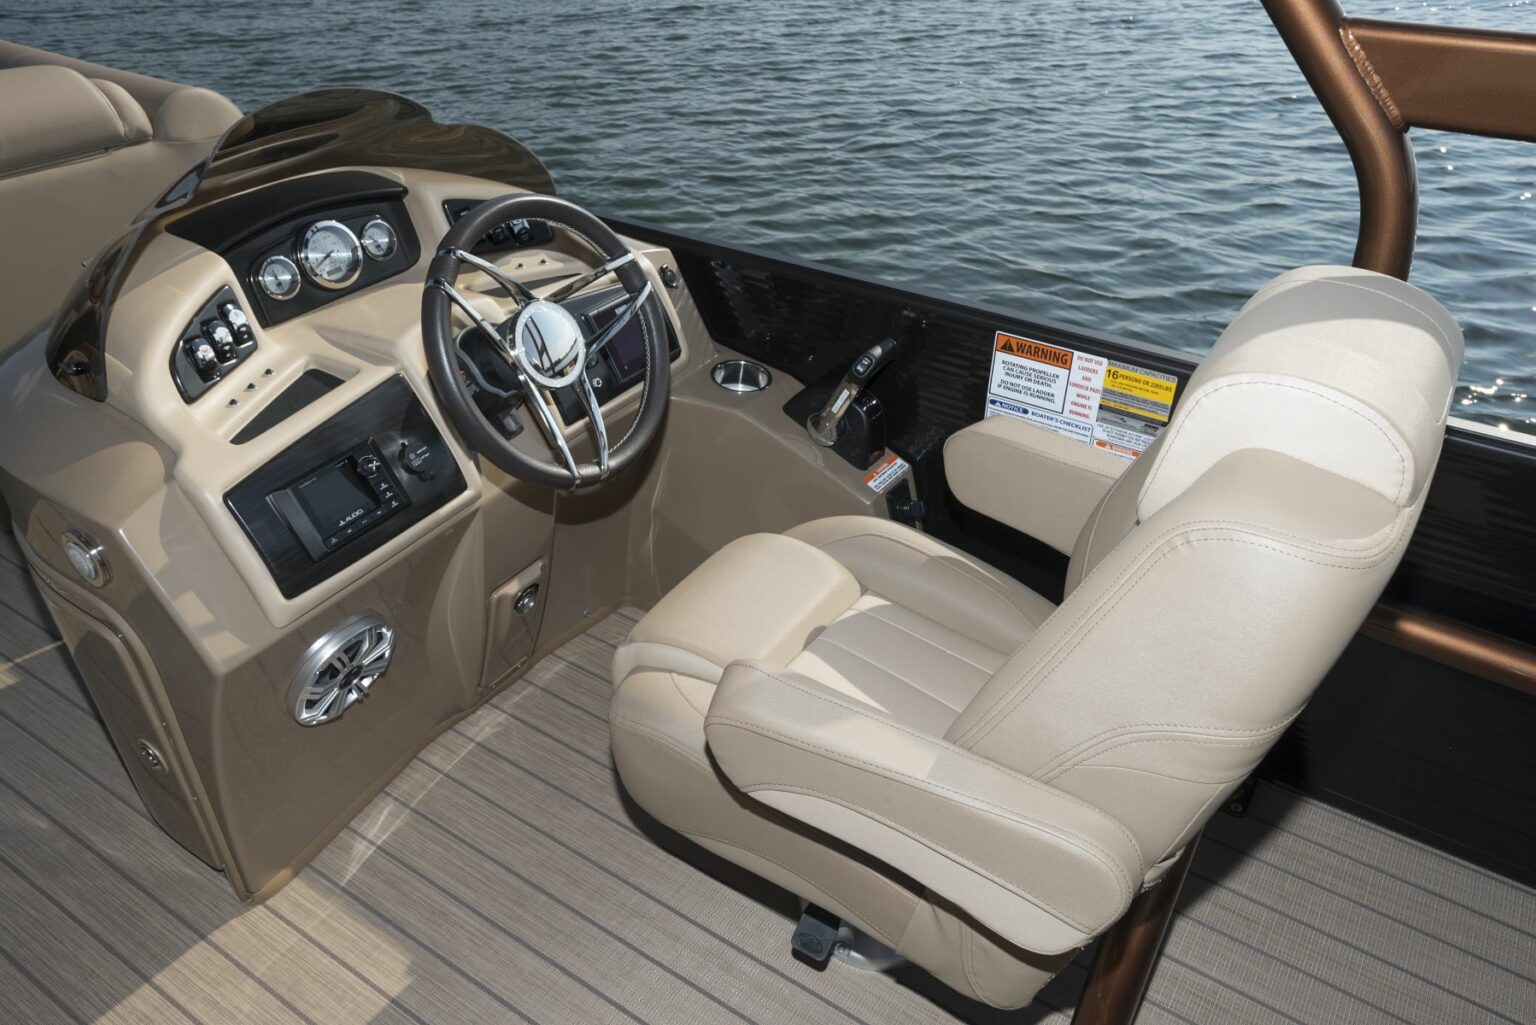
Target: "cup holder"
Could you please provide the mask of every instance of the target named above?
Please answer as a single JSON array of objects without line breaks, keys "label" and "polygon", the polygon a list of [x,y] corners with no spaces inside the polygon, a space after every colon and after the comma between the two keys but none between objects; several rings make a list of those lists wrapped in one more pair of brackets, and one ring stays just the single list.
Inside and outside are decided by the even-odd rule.
[{"label": "cup holder", "polygon": [[762,390],[768,386],[771,381],[771,374],[765,367],[753,361],[738,359],[721,361],[712,368],[711,376],[715,383],[726,390],[739,393],[749,393]]}]

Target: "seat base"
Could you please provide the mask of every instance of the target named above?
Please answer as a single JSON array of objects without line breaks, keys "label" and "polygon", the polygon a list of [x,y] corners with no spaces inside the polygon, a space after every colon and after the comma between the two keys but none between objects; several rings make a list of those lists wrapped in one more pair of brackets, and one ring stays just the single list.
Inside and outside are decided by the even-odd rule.
[{"label": "seat base", "polygon": [[1052,604],[986,565],[903,526],[860,516],[810,522],[785,536],[755,535],[729,544],[677,587],[637,624],[613,658],[616,688],[610,714],[614,762],[630,796],[655,818],[715,854],[813,903],[828,908],[873,942],[919,965],[961,993],[1001,1008],[1023,1006],[1070,957],[1038,955],[1011,945],[888,865],[742,794],[713,762],[703,727],[720,673],[733,658],[773,660],[929,733],[941,735],[976,691],[1053,609]]}]

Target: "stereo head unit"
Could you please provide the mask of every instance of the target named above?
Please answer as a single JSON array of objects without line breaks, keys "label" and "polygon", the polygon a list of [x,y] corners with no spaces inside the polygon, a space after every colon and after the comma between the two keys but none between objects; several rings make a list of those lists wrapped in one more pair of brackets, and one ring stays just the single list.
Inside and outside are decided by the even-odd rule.
[{"label": "stereo head unit", "polygon": [[410,503],[374,441],[371,439],[309,471],[288,487],[271,494],[270,500],[314,559],[320,559]]},{"label": "stereo head unit", "polygon": [[401,534],[464,491],[468,485],[449,447],[418,398],[403,378],[396,375],[314,429],[226,493],[225,502],[261,556],[283,596],[293,598]]}]

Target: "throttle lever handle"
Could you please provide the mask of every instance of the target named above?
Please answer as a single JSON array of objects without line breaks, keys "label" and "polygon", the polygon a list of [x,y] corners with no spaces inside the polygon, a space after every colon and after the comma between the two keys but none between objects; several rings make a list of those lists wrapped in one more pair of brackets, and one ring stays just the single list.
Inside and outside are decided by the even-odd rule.
[{"label": "throttle lever handle", "polygon": [[888,363],[899,347],[898,341],[893,337],[886,337],[877,342],[855,359],[823,408],[807,421],[807,430],[812,440],[825,447],[832,447],[836,442],[840,423],[860,392],[877,373]]}]

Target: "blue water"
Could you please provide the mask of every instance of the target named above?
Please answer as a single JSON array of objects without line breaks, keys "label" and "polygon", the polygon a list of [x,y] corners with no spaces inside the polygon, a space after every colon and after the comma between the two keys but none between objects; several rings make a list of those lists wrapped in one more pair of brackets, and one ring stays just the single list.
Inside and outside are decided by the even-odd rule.
[{"label": "blue water", "polygon": [[[1209,346],[1243,299],[1268,277],[1297,263],[1350,261],[1356,216],[1353,176],[1344,150],[1256,0],[893,0],[852,4],[823,0],[592,0],[425,2],[266,0],[262,3],[10,1],[0,13],[0,37],[220,90],[248,109],[304,88],[357,83],[402,92],[426,103],[441,120],[480,120],[519,137],[545,159],[565,196],[610,212],[1026,311],[1043,318],[1198,352]],[[1415,277],[1461,319],[1469,341],[1458,414],[1534,434],[1536,423],[1536,146],[1414,132],[1423,197]],[[1351,13],[1536,31],[1536,6],[1527,0],[1425,4],[1354,0]]]}]

